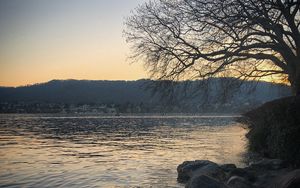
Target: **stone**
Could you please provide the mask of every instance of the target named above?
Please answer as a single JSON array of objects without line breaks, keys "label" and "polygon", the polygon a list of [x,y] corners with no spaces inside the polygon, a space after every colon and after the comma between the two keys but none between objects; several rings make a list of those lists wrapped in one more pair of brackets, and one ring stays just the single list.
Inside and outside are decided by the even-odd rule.
[{"label": "stone", "polygon": [[220,165],[220,168],[226,172],[229,172],[237,168],[235,164],[222,164],[224,165]]},{"label": "stone", "polygon": [[192,178],[191,179],[185,187],[188,188],[229,188],[225,184],[211,177],[205,175],[201,175],[199,176],[195,176]]},{"label": "stone", "polygon": [[185,161],[177,167],[178,177],[179,178],[177,178],[179,182],[187,182],[193,175],[195,171],[208,165],[212,167],[217,167],[219,166],[215,163],[207,160],[198,160],[194,161]]},{"label": "stone", "polygon": [[221,168],[216,163],[206,160],[198,160],[194,161],[186,161],[181,164],[177,167],[178,176],[177,181],[178,179],[178,182],[184,183],[191,179],[194,176],[206,175],[221,180],[225,179],[225,174]]},{"label": "stone", "polygon": [[257,162],[253,163],[250,164],[249,168],[260,168],[268,170],[276,170],[281,169],[287,167],[286,163],[283,161],[279,159],[263,159]]},{"label": "stone", "polygon": [[274,178],[273,182],[274,182],[271,188],[299,188],[300,186],[300,169],[296,169],[298,170],[294,170],[284,175]]},{"label": "stone", "polygon": [[227,182],[226,184],[231,188],[251,188],[253,187],[251,183],[247,180],[245,178],[237,176],[232,176]]},{"label": "stone", "polygon": [[244,169],[240,168],[236,168],[229,172],[229,177],[236,176],[238,176],[244,178],[249,181],[254,181],[255,179],[255,178],[254,174]]}]

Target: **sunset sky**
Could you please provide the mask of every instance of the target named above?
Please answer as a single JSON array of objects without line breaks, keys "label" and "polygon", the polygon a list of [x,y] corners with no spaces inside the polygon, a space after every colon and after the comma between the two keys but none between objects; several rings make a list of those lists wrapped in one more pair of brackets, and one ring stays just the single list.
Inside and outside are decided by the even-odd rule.
[{"label": "sunset sky", "polygon": [[0,0],[0,86],[17,86],[45,82],[54,79],[63,79],[124,80],[133,80],[148,77],[141,63],[130,64],[129,55],[129,47],[126,43],[122,33],[124,20],[136,6],[147,0]]}]

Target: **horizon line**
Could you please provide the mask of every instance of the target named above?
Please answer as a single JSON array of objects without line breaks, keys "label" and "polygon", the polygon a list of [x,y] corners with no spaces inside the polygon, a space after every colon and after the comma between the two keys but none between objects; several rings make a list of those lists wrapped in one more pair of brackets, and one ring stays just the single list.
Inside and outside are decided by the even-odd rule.
[{"label": "horizon line", "polygon": [[[4,86],[0,85],[0,88],[15,88],[24,87],[28,87],[36,85],[40,85],[48,83],[54,81],[105,81],[112,82],[123,81],[127,82],[132,81],[146,80],[159,81],[154,79],[148,78],[130,79],[115,79],[117,80],[111,79],[77,79],[73,78],[63,79],[58,79],[54,78],[47,81],[42,82],[30,83],[25,85],[11,86]],[[269,83],[273,83],[274,84],[291,86],[285,83],[279,83],[270,81],[262,80],[251,80],[253,81]],[[192,81],[196,81],[198,80],[180,80],[178,81],[174,81],[176,82]],[[235,78],[233,77],[223,77],[226,78]],[[221,78],[219,77],[210,77],[213,78]],[[248,81],[252,81],[250,80],[246,80],[246,82]],[[199,82],[200,79],[198,79]],[[205,78],[208,79],[210,78]],[[171,80],[173,81],[175,80]]]},{"label": "horizon line", "polygon": [[5,88],[3,87],[8,88],[12,88],[25,87],[37,85],[44,84],[48,83],[52,81],[73,81],[71,80],[76,81],[130,81],[147,80],[151,80],[150,78],[146,78],[132,79],[127,79],[129,80],[125,79],[124,80],[120,79],[98,79],[100,80],[96,79],[81,79],[71,78],[65,79],[61,79],[53,78],[55,79],[51,79],[47,81],[38,82],[34,83],[30,83],[23,85],[19,85],[15,86],[11,85],[12,86],[7,85],[7,86],[0,85],[0,87]]}]

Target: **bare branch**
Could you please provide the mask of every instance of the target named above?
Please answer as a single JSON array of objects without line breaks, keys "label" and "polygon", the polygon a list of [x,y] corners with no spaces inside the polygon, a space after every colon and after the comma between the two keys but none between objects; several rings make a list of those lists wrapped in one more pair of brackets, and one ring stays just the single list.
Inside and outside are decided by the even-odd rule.
[{"label": "bare branch", "polygon": [[[244,73],[241,78],[251,77],[268,76],[275,73],[283,76],[287,75],[292,85],[296,83],[300,86],[300,14],[299,10],[300,6],[300,1],[296,0],[203,0],[154,0],[138,7],[132,15],[127,19],[126,24],[125,36],[130,44],[134,53],[133,57],[144,61],[152,76],[159,79],[195,79],[197,74],[199,78],[205,78],[211,76],[217,76],[221,73],[225,72],[229,73],[234,72]],[[255,66],[263,66],[260,64],[271,64],[275,65],[271,69],[260,71]],[[255,64],[247,63],[248,62],[260,62]],[[248,67],[252,67],[251,71]]]}]

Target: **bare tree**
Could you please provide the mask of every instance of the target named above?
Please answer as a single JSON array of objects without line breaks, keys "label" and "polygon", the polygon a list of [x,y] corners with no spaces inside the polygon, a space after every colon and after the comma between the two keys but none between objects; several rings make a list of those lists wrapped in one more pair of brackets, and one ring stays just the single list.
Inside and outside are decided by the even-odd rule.
[{"label": "bare tree", "polygon": [[133,58],[142,59],[153,78],[170,80],[204,78],[226,74],[242,79],[260,79],[267,76],[277,76],[281,78],[287,78],[291,85],[295,95],[300,95],[300,14],[299,10],[300,0],[154,0],[137,7],[126,21],[125,37],[131,45],[133,53]]}]

